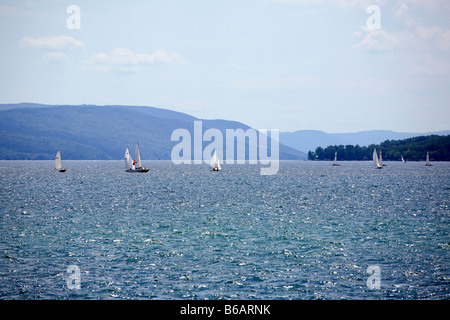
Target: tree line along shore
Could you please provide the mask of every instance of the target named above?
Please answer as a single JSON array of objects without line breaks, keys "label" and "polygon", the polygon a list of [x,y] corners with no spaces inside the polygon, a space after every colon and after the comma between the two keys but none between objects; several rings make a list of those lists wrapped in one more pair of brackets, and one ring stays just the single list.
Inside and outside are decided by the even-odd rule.
[{"label": "tree line along shore", "polygon": [[383,160],[396,161],[401,161],[401,156],[407,161],[425,161],[426,153],[429,152],[430,161],[450,161],[450,135],[445,136],[432,135],[428,136],[422,136],[399,140],[387,140],[379,144],[372,144],[367,146],[351,145],[337,145],[324,147],[318,147],[313,151],[308,151],[308,160],[333,160],[337,151],[337,160],[342,161],[352,161],[371,160],[374,148],[382,152]]}]

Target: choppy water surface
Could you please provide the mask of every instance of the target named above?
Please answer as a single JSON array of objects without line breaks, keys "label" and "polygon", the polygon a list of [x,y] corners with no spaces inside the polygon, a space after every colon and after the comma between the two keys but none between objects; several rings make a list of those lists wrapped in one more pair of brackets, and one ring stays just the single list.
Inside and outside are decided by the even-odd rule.
[{"label": "choppy water surface", "polygon": [[[261,176],[257,165],[224,165],[222,172],[211,172],[207,165],[174,165],[170,162],[143,162],[152,169],[148,174],[125,174],[122,161],[65,161],[66,173],[54,172],[52,161],[0,161],[0,299],[450,299],[450,163],[435,163],[433,167],[425,167],[423,163],[390,163],[381,170],[376,170],[370,162],[343,162],[340,168],[324,162],[282,162],[278,175]],[[371,275],[366,271],[371,265],[380,269],[380,288],[368,288],[367,281]],[[72,276],[66,269],[74,265],[79,268],[78,283],[81,289],[73,289],[67,281]]]}]

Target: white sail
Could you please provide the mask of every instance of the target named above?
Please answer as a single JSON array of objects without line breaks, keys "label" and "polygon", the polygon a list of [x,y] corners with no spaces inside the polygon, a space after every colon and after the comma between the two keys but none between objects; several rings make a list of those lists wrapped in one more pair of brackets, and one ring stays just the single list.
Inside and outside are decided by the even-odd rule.
[{"label": "white sail", "polygon": [[403,157],[404,156],[401,156],[401,160],[404,164],[406,162]]},{"label": "white sail", "polygon": [[382,166],[383,165],[382,162],[382,151],[380,151],[379,164],[380,165]]},{"label": "white sail", "polygon": [[220,163],[218,158],[217,155],[216,151],[214,151],[214,153],[210,163],[210,167],[214,170],[216,170],[220,171],[221,169]]},{"label": "white sail", "polygon": [[62,169],[62,163],[60,151],[59,149],[58,151],[55,158],[55,169],[60,170]]},{"label": "white sail", "polygon": [[429,160],[429,154],[427,150],[426,159],[426,166],[432,166]]},{"label": "white sail", "polygon": [[125,165],[127,170],[130,169],[135,169],[135,166],[133,165],[133,161],[130,155],[128,147],[126,148],[125,157]]},{"label": "white sail", "polygon": [[142,167],[140,155],[139,146],[137,143],[136,150],[136,167],[140,167],[138,168]]},{"label": "white sail", "polygon": [[136,150],[136,159],[134,162],[130,154],[128,146],[126,149],[125,155],[125,159],[124,157],[125,162],[126,172],[140,172],[145,173],[149,171],[150,169],[144,166],[142,166],[139,148],[139,146],[137,143]]},{"label": "white sail", "polygon": [[333,166],[339,166],[341,165],[337,163],[337,150],[335,153],[334,161],[332,165]]},{"label": "white sail", "polygon": [[373,161],[375,166],[378,166],[378,160],[377,156],[376,149],[374,149],[373,154]]},{"label": "white sail", "polygon": [[382,166],[379,161],[376,150],[376,148],[374,148],[373,155],[373,161],[376,168],[381,168]]}]

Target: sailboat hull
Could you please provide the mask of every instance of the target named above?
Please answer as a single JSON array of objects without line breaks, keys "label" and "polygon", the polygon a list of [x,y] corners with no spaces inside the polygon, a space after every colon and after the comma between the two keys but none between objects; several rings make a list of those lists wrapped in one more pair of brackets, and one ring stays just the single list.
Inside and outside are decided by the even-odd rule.
[{"label": "sailboat hull", "polygon": [[65,172],[66,171],[65,167],[64,169],[60,169],[59,172]]},{"label": "sailboat hull", "polygon": [[149,171],[150,169],[144,167],[144,168],[131,169],[127,169],[126,172],[128,172],[135,173],[133,172],[140,173],[145,173]]}]

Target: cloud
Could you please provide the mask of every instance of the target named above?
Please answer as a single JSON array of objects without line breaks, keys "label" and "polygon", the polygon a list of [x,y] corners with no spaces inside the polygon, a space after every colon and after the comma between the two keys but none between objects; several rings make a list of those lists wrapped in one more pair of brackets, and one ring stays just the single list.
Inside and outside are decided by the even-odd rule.
[{"label": "cloud", "polygon": [[[342,7],[358,7],[364,10],[371,5],[377,5],[381,7],[389,4],[390,5],[395,2],[399,5],[409,5],[421,8],[428,10],[437,10],[441,11],[450,9],[450,4],[448,0],[399,0],[395,1],[387,0],[322,0],[322,2],[334,3]],[[292,1],[296,1],[306,3],[311,2],[311,0],[289,0]],[[314,2],[319,2],[318,0]]]},{"label": "cloud", "polygon": [[399,1],[399,2],[403,3],[425,8],[429,10],[440,10],[438,11],[446,10],[450,9],[450,3],[446,0],[403,0]]},{"label": "cloud", "polygon": [[336,0],[337,4],[343,7],[359,7],[363,9],[364,10],[371,5],[375,5],[382,6],[386,4],[387,0]]},{"label": "cloud", "polygon": [[[445,51],[450,49],[450,30],[443,30],[440,26],[434,25],[424,25],[418,22],[410,13],[410,8],[407,3],[421,6],[422,8],[431,10],[424,1],[416,0],[405,0],[398,3],[392,15],[401,23],[400,30],[393,31],[392,29],[386,29],[382,24],[380,29],[373,30],[364,26],[360,26],[360,30],[356,31],[352,36],[359,42],[353,47],[368,51],[385,51],[400,48],[418,50],[425,47],[429,50],[443,50]],[[384,15],[386,11],[382,9]]]},{"label": "cloud", "polygon": [[370,52],[380,52],[394,49],[400,47],[400,41],[397,34],[390,33],[381,29],[372,29],[365,26],[361,26],[359,31],[354,32],[352,36],[360,41],[353,47],[355,48]]},{"label": "cloud", "polygon": [[[432,51],[436,53],[444,53],[450,51],[450,30],[446,30],[436,25],[424,25],[420,23],[410,14],[408,6],[404,3],[399,5],[395,15],[397,19],[404,23],[405,27],[404,35],[402,40],[405,47],[422,52],[426,50],[428,53]],[[415,2],[422,3],[421,1],[415,0]],[[432,7],[428,9],[433,10],[433,7]]]},{"label": "cloud", "polygon": [[404,19],[408,17],[408,13],[409,7],[404,3],[400,3],[399,5],[398,3],[397,9],[395,13],[395,15],[397,19]]},{"label": "cloud", "polygon": [[54,37],[45,37],[37,38],[25,37],[21,39],[19,43],[21,47],[28,48],[48,49],[57,50],[62,50],[74,48],[84,48],[83,42],[77,40],[71,37],[67,36],[56,36]]},{"label": "cloud", "polygon": [[69,57],[65,54],[61,52],[46,52],[42,58],[43,63],[44,62],[59,63],[63,63],[69,60]]},{"label": "cloud", "polygon": [[102,71],[110,71],[110,70],[126,72],[137,72],[139,66],[150,65],[158,62],[165,63],[172,63],[185,64],[189,62],[176,52],[167,52],[161,49],[151,54],[137,54],[127,48],[118,48],[113,50],[110,54],[100,53],[94,55],[84,61],[83,64],[90,66],[93,70]]},{"label": "cloud", "polygon": [[[397,5],[396,13],[395,11],[395,16],[398,20],[404,24],[407,29],[418,37],[423,39],[438,36],[443,33],[444,33],[440,27],[434,25],[428,26],[423,25],[418,22],[410,13],[410,7],[406,3],[402,2]],[[429,10],[431,8],[425,7]],[[433,1],[427,1],[431,3]]]},{"label": "cloud", "polygon": [[[402,63],[406,64],[410,74],[440,75],[450,73],[450,62],[448,62],[448,55],[450,51],[450,30],[445,29],[443,25],[436,25],[433,21],[426,25],[422,20],[415,17],[414,13],[435,10],[435,6],[428,4],[433,1],[411,0],[399,1],[392,11],[382,10],[383,15],[390,15],[400,24],[396,30],[385,28],[382,23],[381,29],[371,29],[365,26],[360,26],[359,30],[353,33],[352,35],[356,42],[352,47],[363,52],[371,52],[386,53],[396,50],[402,58]],[[442,4],[442,1],[438,0],[436,1]]]}]

